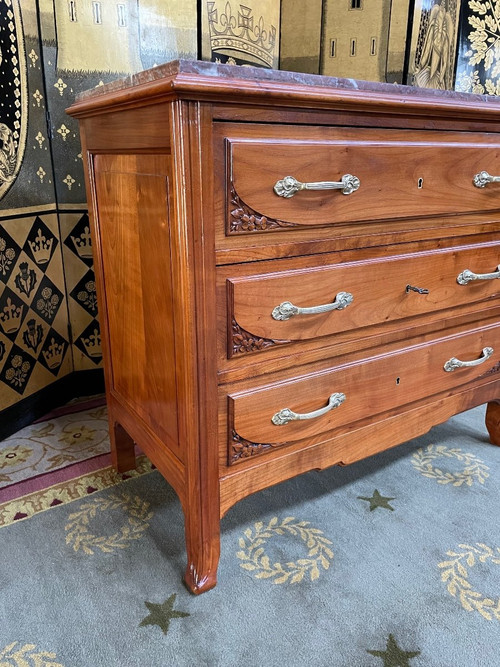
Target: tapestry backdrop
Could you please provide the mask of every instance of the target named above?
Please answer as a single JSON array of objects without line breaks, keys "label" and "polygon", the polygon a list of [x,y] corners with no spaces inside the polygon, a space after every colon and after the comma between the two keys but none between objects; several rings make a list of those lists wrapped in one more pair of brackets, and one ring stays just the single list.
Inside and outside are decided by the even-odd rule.
[{"label": "tapestry backdrop", "polygon": [[465,92],[494,95],[500,95],[500,2],[479,2],[475,0],[464,0],[462,5],[456,74],[456,89]]},{"label": "tapestry backdrop", "polygon": [[323,3],[321,63],[321,74],[376,81],[402,82],[404,63],[409,0],[327,0]]},{"label": "tapestry backdrop", "polygon": [[409,66],[408,71],[408,83],[415,86],[439,89],[454,89],[456,49],[460,11],[460,0],[416,0],[414,12]]},{"label": "tapestry backdrop", "polygon": [[233,0],[201,0],[202,40],[202,59],[217,62],[242,65],[253,65],[270,68],[279,68],[280,0],[247,0],[243,3]]},{"label": "tapestry backdrop", "polygon": [[100,367],[101,349],[90,236],[77,123],[64,113],[79,92],[116,78],[178,57],[195,58],[197,54],[197,0],[131,0],[119,2],[112,0],[0,0],[0,80],[2,87],[0,110],[0,411],[29,396],[70,372]]},{"label": "tapestry backdrop", "polygon": [[311,0],[306,13],[298,0],[150,0],[0,0],[0,234],[0,412],[74,371],[101,367],[101,347],[90,234],[77,122],[64,113],[80,91],[178,57],[270,67],[380,81],[403,82],[422,87],[443,88],[494,95],[500,94],[500,3],[469,0]]}]

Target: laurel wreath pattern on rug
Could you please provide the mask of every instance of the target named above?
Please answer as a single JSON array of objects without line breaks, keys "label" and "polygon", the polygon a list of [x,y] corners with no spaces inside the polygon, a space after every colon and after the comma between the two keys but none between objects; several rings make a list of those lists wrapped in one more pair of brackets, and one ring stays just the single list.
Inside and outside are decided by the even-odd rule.
[{"label": "laurel wreath pattern on rug", "polygon": [[[149,511],[149,504],[137,496],[132,497],[125,494],[114,493],[106,497],[97,497],[81,505],[79,510],[69,515],[69,521],[64,528],[67,532],[66,539],[66,544],[72,546],[75,552],[81,550],[86,554],[92,555],[96,549],[106,553],[112,553],[119,549],[126,548],[132,540],[140,539],[149,526],[149,522],[154,513]],[[111,511],[117,509],[123,509],[127,514],[127,522],[116,532],[109,536],[100,536],[91,533],[89,527],[90,521],[96,517],[99,512]]]},{"label": "laurel wreath pattern on rug", "polygon": [[[470,453],[466,453],[458,448],[449,448],[443,445],[434,445],[432,444],[424,449],[420,447],[413,455],[411,460],[412,464],[423,476],[434,479],[440,484],[451,484],[456,487],[462,486],[464,484],[470,487],[474,481],[484,484],[485,480],[489,477],[488,468],[481,459]],[[455,459],[463,463],[464,467],[461,471],[453,472],[445,471],[438,467],[434,467],[432,462],[440,458]]]},{"label": "laurel wreath pattern on rug", "polygon": [[56,654],[52,652],[42,651],[36,651],[37,648],[35,644],[25,644],[19,647],[19,642],[15,641],[8,645],[2,650],[0,650],[0,667],[64,667],[59,662],[55,662]]},{"label": "laurel wreath pattern on rug", "polygon": [[[295,584],[303,581],[307,573],[312,581],[318,580],[320,573],[320,567],[324,570],[328,570],[330,562],[334,555],[329,546],[333,543],[323,535],[323,531],[310,527],[310,521],[298,521],[293,517],[287,517],[280,522],[278,518],[274,516],[266,526],[263,522],[256,522],[253,529],[249,528],[244,531],[244,537],[239,538],[239,546],[241,550],[235,554],[241,560],[240,567],[248,571],[255,572],[255,579],[273,579],[273,584],[281,584],[286,583]],[[264,546],[272,537],[284,535],[295,537],[303,541],[308,550],[307,557],[284,563],[276,562],[272,564]]]},{"label": "laurel wreath pattern on rug", "polygon": [[468,611],[478,611],[487,621],[495,618],[500,621],[500,597],[496,601],[474,590],[468,578],[469,574],[468,568],[473,568],[476,564],[490,562],[500,566],[500,547],[492,548],[483,543],[476,543],[475,546],[464,544],[459,544],[460,552],[452,551],[445,552],[451,559],[439,563],[438,567],[442,569],[441,580],[447,583],[447,590],[454,597],[459,599],[463,608]]}]

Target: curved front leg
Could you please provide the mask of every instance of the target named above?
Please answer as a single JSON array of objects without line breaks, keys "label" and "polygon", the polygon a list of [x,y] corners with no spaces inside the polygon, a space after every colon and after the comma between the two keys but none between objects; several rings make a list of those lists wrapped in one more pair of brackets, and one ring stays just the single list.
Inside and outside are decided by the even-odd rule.
[{"label": "curved front leg", "polygon": [[487,407],[485,421],[486,427],[488,431],[491,443],[500,446],[500,402],[492,401],[487,404]]},{"label": "curved front leg", "polygon": [[218,507],[205,507],[203,512],[198,511],[196,507],[184,507],[187,560],[187,566],[184,581],[188,589],[195,594],[200,594],[209,590],[217,584],[217,571],[220,555],[220,527]]}]

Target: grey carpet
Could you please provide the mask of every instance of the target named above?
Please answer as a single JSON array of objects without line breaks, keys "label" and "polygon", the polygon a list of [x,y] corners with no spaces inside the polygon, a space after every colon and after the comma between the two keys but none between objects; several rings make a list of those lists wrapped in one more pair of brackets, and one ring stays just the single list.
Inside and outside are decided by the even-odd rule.
[{"label": "grey carpet", "polygon": [[345,468],[312,472],[251,496],[232,508],[222,522],[222,554],[217,588],[196,598],[180,583],[185,561],[182,512],[175,494],[156,471],[0,528],[0,667],[155,667],[203,665],[211,667],[269,666],[410,667],[498,667],[500,663],[500,449],[487,443],[483,407],[459,415],[420,438]]}]

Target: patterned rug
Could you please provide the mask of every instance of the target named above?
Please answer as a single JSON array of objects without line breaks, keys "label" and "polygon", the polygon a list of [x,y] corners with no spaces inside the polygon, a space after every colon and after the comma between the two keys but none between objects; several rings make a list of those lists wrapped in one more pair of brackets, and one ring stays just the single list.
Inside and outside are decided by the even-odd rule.
[{"label": "patterned rug", "polygon": [[60,504],[70,502],[154,469],[148,460],[138,451],[138,469],[125,474],[117,474],[111,467],[107,412],[104,397],[98,396],[76,400],[54,411],[38,422],[27,427],[0,443],[0,526],[22,519]]},{"label": "patterned rug", "polygon": [[222,554],[217,588],[196,598],[180,583],[185,564],[182,510],[174,492],[147,460],[142,458],[139,470],[126,477],[108,474],[106,483],[95,482],[96,470],[78,478],[83,493],[73,490],[48,507],[32,499],[29,510],[20,498],[1,504],[0,559],[0,666],[4,667],[158,667],[173,666],[242,667],[247,665],[345,667],[497,667],[500,663],[500,449],[487,443],[483,407],[455,417],[424,436],[348,467],[312,472],[249,497],[232,508],[222,522]]}]

